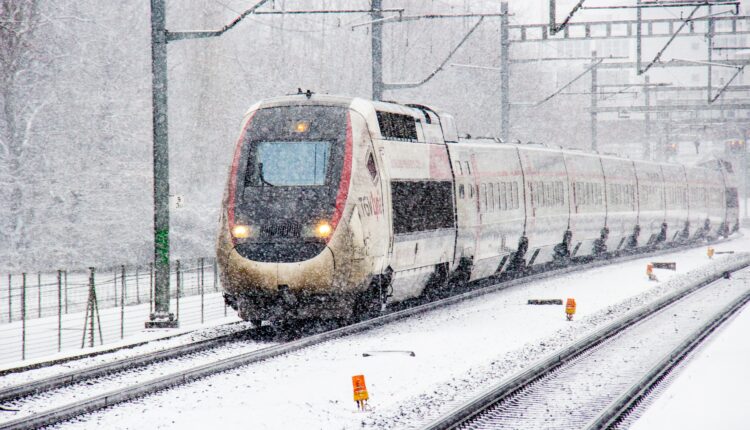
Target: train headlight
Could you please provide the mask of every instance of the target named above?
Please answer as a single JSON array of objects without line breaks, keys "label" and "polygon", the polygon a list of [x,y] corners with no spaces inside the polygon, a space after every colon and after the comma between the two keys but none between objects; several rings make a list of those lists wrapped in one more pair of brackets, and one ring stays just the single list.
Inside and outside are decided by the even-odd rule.
[{"label": "train headlight", "polygon": [[297,121],[294,125],[293,130],[297,133],[304,133],[308,131],[310,126],[310,122],[308,121]]},{"label": "train headlight", "polygon": [[315,224],[309,224],[302,229],[302,237],[311,238],[328,239],[331,235],[333,233],[333,229],[329,222],[325,221],[321,221]]},{"label": "train headlight", "polygon": [[326,221],[322,221],[316,226],[315,230],[316,236],[323,238],[325,238],[329,237],[332,232],[332,228],[330,224]]},{"label": "train headlight", "polygon": [[238,224],[233,227],[231,231],[233,237],[237,239],[244,239],[250,237],[252,234],[252,227],[245,225],[240,225]]}]

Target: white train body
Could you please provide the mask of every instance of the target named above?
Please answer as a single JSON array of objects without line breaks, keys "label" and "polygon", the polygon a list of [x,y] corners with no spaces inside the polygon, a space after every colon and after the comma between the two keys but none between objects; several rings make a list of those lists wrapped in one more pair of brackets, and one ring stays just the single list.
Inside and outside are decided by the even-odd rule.
[{"label": "white train body", "polygon": [[[375,303],[399,301],[419,296],[427,289],[443,287],[453,281],[475,280],[552,262],[676,242],[727,235],[738,229],[737,187],[729,163],[718,161],[707,167],[638,161],[611,156],[532,145],[502,144],[489,139],[459,140],[452,116],[428,108],[322,95],[295,95],[263,101],[250,108],[241,132],[225,199],[217,250],[227,301],[247,320],[284,320],[314,317],[348,317]],[[301,180],[293,172],[308,169],[314,163],[316,172]],[[288,163],[289,179],[277,173],[280,163]],[[277,167],[266,181],[262,163]],[[304,234],[316,228],[326,230],[326,235]]]}]

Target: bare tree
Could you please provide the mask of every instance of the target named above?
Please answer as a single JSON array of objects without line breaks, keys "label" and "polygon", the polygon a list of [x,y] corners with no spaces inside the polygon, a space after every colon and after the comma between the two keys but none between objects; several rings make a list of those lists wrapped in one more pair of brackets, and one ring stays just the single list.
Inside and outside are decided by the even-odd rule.
[{"label": "bare tree", "polygon": [[18,250],[28,246],[27,221],[33,218],[34,205],[30,201],[30,192],[26,186],[26,170],[37,162],[33,149],[35,129],[40,112],[44,109],[46,102],[44,97],[37,97],[40,87],[44,85],[44,55],[36,43],[36,34],[40,27],[41,21],[37,0],[18,1],[14,0],[1,0],[0,5],[0,110],[0,191],[3,219],[0,223],[0,242],[9,246],[10,254],[15,255]]}]

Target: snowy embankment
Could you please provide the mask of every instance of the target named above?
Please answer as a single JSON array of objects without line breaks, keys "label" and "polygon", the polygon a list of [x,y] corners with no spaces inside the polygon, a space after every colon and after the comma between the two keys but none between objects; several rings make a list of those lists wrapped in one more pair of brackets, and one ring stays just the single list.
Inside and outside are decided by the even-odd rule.
[{"label": "snowy embankment", "polygon": [[[201,304],[201,296],[181,297],[180,329],[158,330],[144,330],[144,324],[149,318],[149,303],[125,306],[124,319],[120,308],[100,309],[98,321],[101,325],[101,331],[104,345],[100,344],[99,324],[95,325],[95,348],[89,348],[89,331],[83,339],[83,329],[88,327],[85,311],[62,315],[59,330],[57,316],[27,320],[25,328],[20,320],[0,325],[0,370],[32,364],[36,362],[58,359],[85,353],[111,349],[157,339],[178,334],[204,329],[240,320],[230,308],[227,312],[221,293],[206,293]],[[25,329],[26,361],[22,360],[22,334]],[[172,299],[171,309],[177,309],[176,300]],[[203,311],[206,323],[201,323],[201,311]],[[58,353],[58,332],[62,352]],[[80,346],[85,339],[85,349]]]},{"label": "snowy embankment", "polygon": [[[149,353],[231,334],[249,328],[249,323],[239,322],[236,315],[225,319],[211,321],[217,325],[208,327],[196,326],[165,330],[141,330],[138,334],[127,337],[121,342],[52,355],[43,357],[38,360],[31,360],[8,363],[0,367],[0,372],[24,366],[32,366],[37,363],[43,363],[53,360],[60,360],[59,364],[51,365],[21,372],[10,373],[0,377],[0,389],[25,383],[33,380],[37,380],[78,369],[90,368],[122,359],[144,355]],[[77,354],[92,354],[96,354],[82,358],[76,359]]]},{"label": "snowy embankment", "polygon": [[[649,406],[630,428],[634,430],[643,430],[673,428],[684,430],[725,429],[747,429],[750,425],[750,411],[747,406],[750,401],[750,395],[747,384],[750,380],[750,368],[747,364],[750,359],[750,340],[747,335],[750,330],[750,308],[746,307],[726,323],[701,347],[688,360],[670,379],[669,384],[651,401]],[[750,277],[744,276],[744,283],[750,283]]]},{"label": "snowy embankment", "polygon": [[[192,383],[139,401],[113,407],[63,425],[72,428],[103,426],[107,428],[183,428],[213,425],[218,418],[227,427],[277,428],[401,428],[418,426],[423,420],[445,411],[457,402],[522,369],[528,364],[585,335],[629,311],[694,282],[701,277],[750,260],[747,254],[722,255],[708,261],[705,247],[653,257],[645,258],[508,289],[359,334],[332,341],[298,352]],[[351,376],[364,373],[371,398],[369,412],[358,412],[352,399]],[[527,299],[575,297],[578,305],[575,321],[567,322],[562,306],[528,306]],[[646,264],[652,261],[673,261],[677,263],[677,273],[656,270],[661,282],[648,281],[645,275]],[[750,239],[738,238],[719,247],[738,251],[750,249]]]}]

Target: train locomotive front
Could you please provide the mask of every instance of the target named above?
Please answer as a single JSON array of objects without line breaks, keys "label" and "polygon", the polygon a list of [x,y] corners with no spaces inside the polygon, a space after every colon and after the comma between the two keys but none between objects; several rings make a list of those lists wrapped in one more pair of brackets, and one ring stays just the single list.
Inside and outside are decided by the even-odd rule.
[{"label": "train locomotive front", "polygon": [[360,114],[350,109],[346,101],[301,100],[297,97],[288,97],[254,106],[248,113],[233,157],[223,208],[217,247],[217,255],[226,302],[237,311],[242,319],[253,321],[286,321],[310,318],[345,318],[350,317],[359,291],[369,281],[371,260],[364,258],[361,222],[353,226],[351,198],[353,163],[354,155],[367,148],[366,122]]}]

